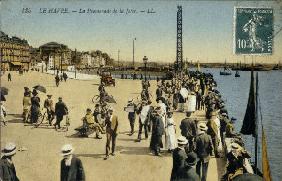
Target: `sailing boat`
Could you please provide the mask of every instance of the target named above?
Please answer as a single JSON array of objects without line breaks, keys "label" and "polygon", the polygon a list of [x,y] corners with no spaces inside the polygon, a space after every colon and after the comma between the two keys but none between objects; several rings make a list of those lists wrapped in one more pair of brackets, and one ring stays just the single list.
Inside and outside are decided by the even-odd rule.
[{"label": "sailing boat", "polygon": [[236,70],[235,77],[240,77],[239,70],[240,69],[238,65],[238,62],[237,65],[237,69]]},{"label": "sailing boat", "polygon": [[231,75],[232,74],[229,68],[227,68],[226,61],[225,59],[225,61],[224,70],[222,71],[220,71],[220,75]]},{"label": "sailing boat", "polygon": [[[242,127],[240,132],[245,135],[252,135],[255,139],[255,162],[253,166],[254,168],[254,173],[259,175],[258,162],[258,123],[259,125],[258,118],[258,109],[260,108],[258,102],[258,72],[256,75],[256,87],[255,85],[254,74],[252,69],[251,74],[251,78],[250,89],[247,107],[244,118]],[[266,138],[262,122],[262,120],[261,119],[262,137],[262,161],[263,175],[263,179],[266,181],[270,181],[272,180],[271,176],[269,163],[267,155],[267,149]]]}]

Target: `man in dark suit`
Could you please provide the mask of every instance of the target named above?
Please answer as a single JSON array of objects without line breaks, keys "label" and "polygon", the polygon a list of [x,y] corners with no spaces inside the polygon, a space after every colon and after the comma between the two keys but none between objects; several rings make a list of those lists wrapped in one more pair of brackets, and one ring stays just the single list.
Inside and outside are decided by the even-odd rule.
[{"label": "man in dark suit", "polygon": [[206,132],[208,128],[207,127],[205,123],[200,123],[199,126],[199,136],[198,134],[195,140],[196,145],[195,150],[195,151],[199,159],[196,166],[196,170],[199,176],[201,176],[201,181],[206,181],[207,174],[208,170],[208,167],[210,156],[213,156],[213,145],[211,137]]},{"label": "man in dark suit", "polygon": [[16,174],[16,170],[14,165],[12,161],[12,157],[16,154],[16,145],[13,143],[8,143],[2,151],[3,156],[0,161],[0,180],[3,181],[19,181],[19,180]]},{"label": "man in dark suit", "polygon": [[109,108],[108,113],[108,114],[105,121],[106,129],[106,135],[107,139],[106,144],[106,157],[103,159],[106,160],[109,158],[110,146],[111,141],[112,143],[112,149],[111,155],[113,156],[115,155],[114,151],[115,152],[116,139],[118,132],[118,117],[115,115],[113,115],[113,108]]},{"label": "man in dark suit", "polygon": [[85,175],[83,167],[81,160],[73,155],[73,149],[71,145],[69,144],[67,144],[62,147],[62,154],[64,157],[65,158],[61,160],[61,173],[60,178],[61,176],[61,181],[85,181]]},{"label": "man in dark suit", "polygon": [[198,159],[196,154],[193,152],[191,152],[187,154],[187,159],[185,160],[184,167],[185,168],[181,169],[178,175],[176,180],[179,181],[200,181],[200,177],[199,176],[196,172],[195,166],[197,162]]},{"label": "man in dark suit", "polygon": [[134,103],[132,98],[131,97],[128,101],[127,107],[129,107],[127,108],[131,107],[131,109],[128,113],[128,117],[130,124],[131,129],[130,134],[130,136],[134,134],[134,127],[136,116],[136,111],[137,107],[136,107],[135,103]]},{"label": "man in dark suit", "polygon": [[188,141],[184,136],[180,136],[177,140],[178,142],[178,146],[173,152],[173,166],[171,174],[171,181],[175,181],[176,180],[178,175],[180,171],[180,170],[184,168],[184,164],[185,160],[187,157],[187,155],[185,151],[185,148],[188,143]]},{"label": "man in dark suit", "polygon": [[160,149],[162,145],[162,136],[164,133],[164,126],[163,121],[161,115],[161,107],[157,107],[156,109],[156,113],[157,113],[155,117],[154,116],[154,121],[152,129],[151,143],[150,146],[154,152],[155,155],[157,156],[161,156],[160,153]]},{"label": "man in dark suit", "polygon": [[57,125],[60,130],[61,126],[60,128],[60,122],[63,120],[63,116],[68,114],[68,109],[64,102],[62,101],[62,97],[59,97],[58,100],[60,100],[56,103],[55,107],[56,121],[56,123],[54,125],[56,130],[58,128],[56,127]]},{"label": "man in dark suit", "polygon": [[186,118],[182,120],[180,125],[181,133],[182,136],[186,137],[187,141],[188,139],[189,145],[189,151],[192,151],[193,149],[194,142],[193,140],[196,136],[196,124],[195,120],[194,120],[190,118],[191,114],[191,112],[186,112]]}]

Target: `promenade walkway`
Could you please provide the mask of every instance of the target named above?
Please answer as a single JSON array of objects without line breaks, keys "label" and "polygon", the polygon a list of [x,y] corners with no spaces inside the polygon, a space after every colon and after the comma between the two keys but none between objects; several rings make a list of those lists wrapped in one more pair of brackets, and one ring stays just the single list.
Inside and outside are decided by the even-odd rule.
[{"label": "promenade walkway", "polygon": [[[106,141],[104,134],[102,140],[94,139],[95,134],[87,138],[78,138],[74,129],[82,124],[81,118],[85,113],[87,107],[94,108],[91,98],[98,93],[99,78],[92,81],[83,81],[71,79],[66,82],[61,82],[59,88],[55,86],[54,76],[37,72],[30,72],[21,76],[13,72],[12,75],[12,82],[7,82],[6,74],[1,79],[1,84],[9,89],[9,94],[5,103],[8,113],[8,127],[1,127],[1,145],[9,141],[13,141],[20,147],[26,147],[27,151],[18,152],[14,159],[18,175],[20,180],[37,181],[52,181],[59,180],[61,155],[60,154],[61,146],[66,143],[71,143],[75,149],[75,154],[82,160],[86,175],[86,180],[109,181],[168,181],[170,177],[172,166],[172,158],[170,154],[164,154],[163,157],[156,157],[151,154],[148,148],[151,140],[143,140],[139,143],[136,143],[137,133],[132,136],[128,135],[130,128],[127,115],[122,109],[126,104],[129,97],[136,98],[141,92],[141,80],[116,80],[116,87],[106,87],[107,92],[115,97],[117,104],[112,104],[119,119],[120,125],[119,134],[117,140],[117,155],[104,162],[105,147]],[[64,101],[70,109],[69,113],[71,125],[68,132],[60,131],[56,132],[52,127],[45,127],[33,128],[24,125],[21,121],[23,90],[24,86],[31,87],[38,84],[44,85],[47,89],[47,93],[53,95],[53,99],[56,103],[58,97],[62,96]],[[208,181],[214,181],[219,180],[224,168],[224,160],[212,158],[210,162],[208,176]],[[181,120],[186,116],[182,113],[175,113],[173,117],[177,126],[177,135],[180,135],[179,125]],[[203,110],[192,114],[198,120],[205,121]],[[156,88],[156,81],[151,81],[150,93],[154,96]],[[41,100],[41,106],[46,97],[45,93],[39,93]],[[138,130],[138,123],[136,120],[135,126]]]}]

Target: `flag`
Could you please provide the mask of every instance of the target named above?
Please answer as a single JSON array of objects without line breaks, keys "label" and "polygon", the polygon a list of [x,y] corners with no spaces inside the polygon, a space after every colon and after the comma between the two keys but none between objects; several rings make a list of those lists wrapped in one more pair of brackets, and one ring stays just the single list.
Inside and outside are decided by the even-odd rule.
[{"label": "flag", "polygon": [[251,71],[251,81],[250,86],[249,97],[247,107],[244,118],[242,127],[240,132],[245,135],[253,135],[255,138],[256,132],[256,104],[255,93],[254,78],[253,71]]},{"label": "flag", "polygon": [[269,160],[268,162],[267,147],[266,139],[263,127],[262,130],[262,168],[264,181],[272,181],[270,169]]}]

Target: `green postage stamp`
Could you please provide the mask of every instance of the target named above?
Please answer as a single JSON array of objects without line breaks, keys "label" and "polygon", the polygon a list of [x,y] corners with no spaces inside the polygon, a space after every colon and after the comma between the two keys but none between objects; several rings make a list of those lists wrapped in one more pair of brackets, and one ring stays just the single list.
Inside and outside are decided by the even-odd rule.
[{"label": "green postage stamp", "polygon": [[235,7],[234,10],[234,15],[235,19],[234,26],[234,50],[235,54],[272,54],[273,48],[273,8],[249,8]]}]

